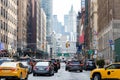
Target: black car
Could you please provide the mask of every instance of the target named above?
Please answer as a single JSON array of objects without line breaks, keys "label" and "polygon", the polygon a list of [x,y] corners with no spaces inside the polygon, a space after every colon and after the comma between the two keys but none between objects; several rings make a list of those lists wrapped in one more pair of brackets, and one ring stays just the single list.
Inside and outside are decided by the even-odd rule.
[{"label": "black car", "polygon": [[94,60],[90,59],[89,59],[85,61],[84,65],[84,69],[87,70],[92,70],[96,68],[96,65]]},{"label": "black car", "polygon": [[59,67],[58,66],[56,59],[51,59],[51,63],[52,63],[54,67],[54,71],[57,72],[58,72]]}]

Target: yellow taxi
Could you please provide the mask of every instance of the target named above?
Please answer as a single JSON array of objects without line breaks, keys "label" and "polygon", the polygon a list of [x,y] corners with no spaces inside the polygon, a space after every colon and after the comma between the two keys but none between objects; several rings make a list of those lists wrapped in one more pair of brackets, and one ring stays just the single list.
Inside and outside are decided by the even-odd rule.
[{"label": "yellow taxi", "polygon": [[91,71],[90,75],[90,79],[93,80],[120,80],[120,63],[113,63],[103,68],[97,68]]},{"label": "yellow taxi", "polygon": [[13,78],[23,80],[27,80],[28,76],[28,71],[27,67],[22,64],[23,63],[17,62],[5,62],[1,64],[0,67],[0,78],[13,79]]}]

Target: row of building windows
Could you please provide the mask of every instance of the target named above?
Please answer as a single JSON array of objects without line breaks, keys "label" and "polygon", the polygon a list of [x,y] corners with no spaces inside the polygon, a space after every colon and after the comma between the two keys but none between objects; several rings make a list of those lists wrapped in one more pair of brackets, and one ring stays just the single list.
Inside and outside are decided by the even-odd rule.
[{"label": "row of building windows", "polygon": [[7,12],[2,6],[0,9],[0,15],[6,19],[7,19]]},{"label": "row of building windows", "polygon": [[[10,3],[9,4],[8,8],[15,14],[13,15],[17,15],[17,8],[16,10],[15,6]],[[17,4],[16,5],[17,7]]]},{"label": "row of building windows", "polygon": [[[3,43],[10,44],[11,46],[11,41],[12,41],[14,40],[8,36],[5,34],[1,34],[1,42]],[[16,40],[13,41],[15,41],[16,43]]]},{"label": "row of building windows", "polygon": [[0,0],[0,4],[1,3],[5,6],[7,7],[8,5],[8,0]]},{"label": "row of building windows", "polygon": [[12,15],[8,13],[8,21],[9,21],[15,25],[16,27],[17,25],[17,21]]},{"label": "row of building windows", "polygon": [[5,35],[1,35],[1,42],[8,43],[7,39],[8,39],[6,35],[4,34]]},{"label": "row of building windows", "polygon": [[[0,21],[0,29],[6,31],[15,36],[16,36],[16,32],[17,34],[16,30],[11,27],[5,22],[1,20]],[[8,30],[8,28],[9,28],[9,29]]]},{"label": "row of building windows", "polygon": [[6,31],[8,30],[8,26],[7,23],[6,23],[1,20],[0,21],[0,27],[1,31],[2,29]]}]

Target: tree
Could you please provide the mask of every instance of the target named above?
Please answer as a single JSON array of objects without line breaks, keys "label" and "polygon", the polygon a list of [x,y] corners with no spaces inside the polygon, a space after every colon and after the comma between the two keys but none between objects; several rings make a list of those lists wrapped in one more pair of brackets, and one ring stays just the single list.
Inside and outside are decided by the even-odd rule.
[{"label": "tree", "polygon": [[96,63],[99,67],[99,68],[103,68],[105,64],[105,63],[104,59],[99,59],[101,60],[97,60]]}]

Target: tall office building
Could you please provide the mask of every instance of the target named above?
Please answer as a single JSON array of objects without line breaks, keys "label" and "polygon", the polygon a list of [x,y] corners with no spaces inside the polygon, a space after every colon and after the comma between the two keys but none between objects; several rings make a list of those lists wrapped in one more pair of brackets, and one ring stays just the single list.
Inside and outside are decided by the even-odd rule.
[{"label": "tall office building", "polygon": [[76,13],[73,8],[73,5],[72,5],[70,10],[68,14],[69,15],[64,15],[64,20],[65,32],[66,32],[70,33],[69,37],[70,35],[70,39],[68,40],[72,41],[76,41],[76,25],[77,27],[76,21],[76,17],[77,17]]},{"label": "tall office building", "polygon": [[18,8],[17,13],[18,11],[18,17],[17,15],[18,19],[18,23],[16,24],[18,24],[17,29],[17,47],[18,49],[22,49],[26,47],[27,43],[27,6],[28,0],[23,0],[25,1],[19,0],[18,1]]},{"label": "tall office building", "polygon": [[32,51],[34,51],[38,49],[40,49],[41,46],[40,45],[41,43],[40,38],[39,34],[40,35],[41,26],[40,22],[41,24],[40,20],[41,21],[40,19],[41,15],[40,0],[29,0],[29,5],[28,3],[29,8],[28,6],[28,11],[27,14],[29,15],[28,18],[27,26],[28,24],[27,29],[27,47],[32,49]]},{"label": "tall office building", "polygon": [[10,50],[11,49],[15,51],[17,46],[17,0],[0,0],[0,44],[2,43],[3,45],[2,46],[0,45],[0,46],[3,50],[4,49]]},{"label": "tall office building", "polygon": [[[105,61],[109,62],[120,61],[120,55],[119,51],[120,49],[119,45],[120,47],[119,41],[120,43],[120,32],[119,34],[120,28],[120,9],[119,11],[120,7],[120,0],[98,0],[98,20],[97,18],[98,22],[98,52],[102,54],[102,56],[101,57],[105,59]],[[113,43],[115,45],[115,49],[114,51],[114,47],[112,47]]]},{"label": "tall office building", "polygon": [[41,7],[41,28],[40,33],[41,33],[40,37],[41,41],[41,50],[44,50],[45,52],[46,48],[46,44],[47,46],[46,39],[46,15],[43,9]]},{"label": "tall office building", "polygon": [[65,31],[64,27],[61,22],[58,21],[57,16],[58,15],[53,15],[53,30],[55,33],[59,33],[64,34],[64,29]]},{"label": "tall office building", "polygon": [[47,36],[51,34],[52,32],[51,33],[52,29],[52,10],[53,0],[41,0],[41,5],[43,9],[45,12],[47,19],[46,31],[47,33],[46,32]]}]

